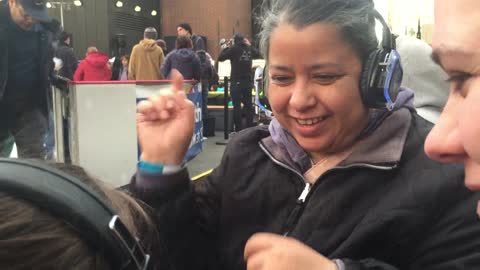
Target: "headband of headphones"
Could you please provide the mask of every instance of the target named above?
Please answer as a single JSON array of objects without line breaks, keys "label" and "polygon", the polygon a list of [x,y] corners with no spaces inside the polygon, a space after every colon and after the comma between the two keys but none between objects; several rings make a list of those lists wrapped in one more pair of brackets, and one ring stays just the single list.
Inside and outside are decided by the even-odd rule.
[{"label": "headband of headphones", "polygon": [[0,158],[0,191],[30,202],[37,207],[44,209],[63,220],[74,229],[91,248],[102,252],[113,269],[134,269],[139,270],[154,269],[150,262],[150,256],[144,252],[138,239],[133,237],[114,211],[96,191],[78,179],[60,171],[34,162]]},{"label": "headband of headphones", "polygon": [[362,99],[367,107],[380,109],[385,108],[390,111],[394,109],[397,97],[400,92],[400,88],[403,75],[403,70],[400,61],[400,57],[398,53],[395,49],[395,41],[390,29],[381,15],[377,10],[372,9],[371,16],[379,21],[383,27],[383,35],[381,44],[381,48],[372,50],[365,61],[361,77],[360,88]]},{"label": "headband of headphones", "polygon": [[395,44],[393,36],[391,33],[390,29],[383,17],[376,9],[373,9],[372,14],[376,20],[377,19],[382,24],[383,28],[382,47],[383,49],[390,50],[395,49]]}]

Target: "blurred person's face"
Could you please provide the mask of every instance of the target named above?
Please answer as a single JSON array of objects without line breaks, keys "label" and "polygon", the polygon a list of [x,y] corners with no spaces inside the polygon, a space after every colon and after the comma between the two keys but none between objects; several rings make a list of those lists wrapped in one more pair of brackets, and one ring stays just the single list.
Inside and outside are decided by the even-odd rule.
[{"label": "blurred person's face", "polygon": [[127,58],[123,57],[121,61],[122,61],[122,65],[125,67],[128,66],[129,62]]},{"label": "blurred person's face", "polygon": [[350,146],[366,125],[368,120],[368,110],[363,104],[360,96],[359,85],[362,64],[352,47],[343,40],[334,25],[317,23],[300,29],[288,24],[280,24],[271,35],[269,50],[269,100],[275,116],[283,127],[290,132],[299,144],[304,149],[317,161],[329,154],[338,152]]},{"label": "blurred person's face", "polygon": [[9,0],[10,14],[12,19],[21,29],[25,30],[29,30],[33,27],[32,26],[38,23],[40,23],[39,22],[31,17],[27,14],[22,6],[18,1],[19,0]]},{"label": "blurred person's face", "polygon": [[434,52],[434,57],[450,77],[450,96],[439,120],[427,138],[424,149],[430,158],[443,162],[458,163],[465,163],[465,185],[472,190],[480,190],[480,122],[476,117],[480,116],[480,2],[476,0],[435,0],[435,31],[432,45]]},{"label": "blurred person's face", "polygon": [[177,35],[180,36],[188,36],[191,34],[188,31],[181,27],[177,27]]}]

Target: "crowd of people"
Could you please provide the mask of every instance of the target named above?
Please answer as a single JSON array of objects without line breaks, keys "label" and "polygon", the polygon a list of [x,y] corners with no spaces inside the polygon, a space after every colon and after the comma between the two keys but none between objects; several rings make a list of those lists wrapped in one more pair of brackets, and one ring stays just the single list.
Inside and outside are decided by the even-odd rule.
[{"label": "crowd of people", "polygon": [[[18,60],[6,62],[9,72],[2,73],[2,80],[9,83],[4,86],[1,112],[4,119],[0,124],[0,157],[9,157],[15,144],[17,148],[17,156],[23,158],[31,158],[54,159],[53,119],[51,105],[48,100],[51,99],[50,87],[51,83],[66,93],[68,81],[85,82],[143,80],[161,80],[169,78],[172,69],[178,69],[187,80],[202,81],[202,112],[206,116],[208,112],[207,106],[208,92],[213,84],[217,84],[218,79],[211,56],[206,52],[205,44],[202,37],[192,33],[192,27],[187,23],[180,23],[177,28],[178,37],[175,48],[169,52],[163,39],[158,39],[157,29],[148,26],[144,32],[144,37],[132,50],[130,54],[117,55],[111,58],[93,46],[87,48],[84,59],[79,60],[72,49],[73,38],[72,34],[64,31],[56,20],[52,20],[45,12],[44,2],[14,0],[0,3],[3,36],[2,51],[5,59],[9,58]],[[29,12],[35,12],[40,7],[43,11],[43,15],[37,19],[32,19]],[[38,59],[41,65],[32,62]],[[37,66],[42,70],[37,73]],[[41,91],[35,89],[40,85]],[[37,37],[38,32],[42,37]]]},{"label": "crowd of people", "polygon": [[[473,119],[480,110],[480,82],[479,21],[480,3],[476,0],[436,0],[435,5],[435,31],[431,49],[425,48],[438,67],[427,66],[426,71],[442,68],[450,85],[448,100],[439,117],[425,119],[415,110],[414,90],[401,85],[404,74],[414,81],[416,75],[401,65],[399,51],[408,50],[390,30],[371,0],[267,0],[261,19],[260,49],[267,62],[268,98],[274,117],[269,125],[245,128],[230,140],[220,164],[209,174],[195,181],[190,180],[187,164],[182,163],[191,140],[194,126],[194,106],[183,90],[184,74],[201,77],[201,62],[189,49],[205,50],[195,40],[190,26],[179,24],[178,31],[177,48],[168,54],[163,68],[155,63],[156,75],[171,79],[171,88],[160,95],[140,102],[137,107],[137,132],[142,151],[136,173],[127,187],[114,190],[104,186],[80,168],[62,164],[45,164],[39,161],[0,159],[0,269],[204,269],[262,270],[459,269],[475,270],[480,266],[480,124]],[[38,8],[38,0],[9,0],[7,6],[0,6],[0,121],[11,125],[0,129],[22,142],[24,129],[47,128],[44,112],[27,102],[33,88],[47,87],[38,75],[39,81],[19,80],[32,73],[25,64],[48,68],[48,58],[35,62],[21,56],[26,53],[40,52],[41,42],[30,42],[25,47],[14,46],[14,41],[35,39],[49,31],[47,10]],[[144,37],[131,54],[127,76],[137,76],[134,58],[149,52],[163,60],[163,51],[156,43],[156,31],[147,27]],[[235,35],[234,43],[222,51],[220,59],[232,59],[235,54],[248,63],[255,53],[241,35]],[[240,68],[232,70],[232,95],[244,99],[246,83]],[[38,126],[17,128],[16,120],[34,116]],[[383,40],[379,41],[375,33],[376,22],[383,25]],[[421,87],[426,84],[409,81],[408,87]],[[21,61],[14,65],[7,61],[12,55]],[[184,68],[181,63],[194,63],[198,68]],[[6,106],[12,99],[24,107]],[[409,61],[426,61],[414,55]],[[128,66],[122,64],[119,74]]]}]

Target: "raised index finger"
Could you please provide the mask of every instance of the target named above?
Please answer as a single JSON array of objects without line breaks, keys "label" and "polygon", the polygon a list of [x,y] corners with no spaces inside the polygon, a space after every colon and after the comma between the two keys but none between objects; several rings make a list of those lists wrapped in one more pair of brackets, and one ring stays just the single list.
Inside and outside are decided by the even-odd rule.
[{"label": "raised index finger", "polygon": [[184,91],[183,87],[184,81],[184,79],[182,75],[178,70],[174,69],[172,69],[170,74],[171,74],[172,85],[173,87],[174,92],[183,91]]}]

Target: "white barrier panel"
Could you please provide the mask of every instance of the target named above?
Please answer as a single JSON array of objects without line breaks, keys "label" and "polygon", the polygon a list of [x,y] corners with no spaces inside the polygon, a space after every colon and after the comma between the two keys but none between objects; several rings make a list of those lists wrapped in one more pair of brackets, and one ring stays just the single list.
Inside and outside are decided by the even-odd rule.
[{"label": "white barrier panel", "polygon": [[[75,83],[70,85],[70,111],[69,138],[72,163],[83,167],[95,177],[116,187],[128,184],[136,169],[138,153],[136,126],[136,103],[139,96],[145,98],[155,94],[163,88],[169,88],[169,82],[165,81],[145,82],[138,83],[129,81],[124,83]],[[185,84],[192,86],[191,82]]]},{"label": "white barrier panel", "polygon": [[[222,62],[218,62],[218,72],[217,72],[220,79],[221,80],[223,80],[224,77],[230,77],[231,69],[231,64],[230,60],[226,60]],[[253,59],[252,62],[252,67],[257,67],[259,66],[263,68],[265,67],[265,60],[263,59]]]}]

